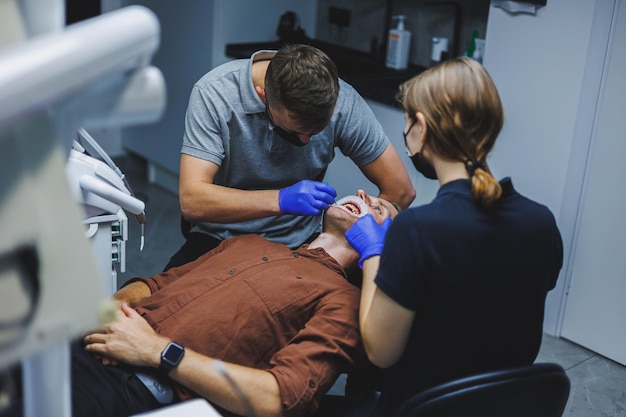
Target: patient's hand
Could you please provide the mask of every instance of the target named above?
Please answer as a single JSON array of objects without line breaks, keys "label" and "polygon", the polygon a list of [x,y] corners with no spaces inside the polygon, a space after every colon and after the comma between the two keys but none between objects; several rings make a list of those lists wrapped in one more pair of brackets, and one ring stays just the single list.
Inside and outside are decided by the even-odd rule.
[{"label": "patient's hand", "polygon": [[84,337],[85,349],[93,354],[105,364],[116,364],[120,362],[141,366],[158,367],[160,360],[160,353],[171,340],[156,333],[145,319],[125,303],[122,303],[117,313],[116,320],[105,325],[100,329]]}]

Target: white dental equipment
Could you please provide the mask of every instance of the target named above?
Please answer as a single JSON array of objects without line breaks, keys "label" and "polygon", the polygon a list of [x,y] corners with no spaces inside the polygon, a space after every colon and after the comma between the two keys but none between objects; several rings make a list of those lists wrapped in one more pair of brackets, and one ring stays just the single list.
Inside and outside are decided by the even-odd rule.
[{"label": "white dental equipment", "polygon": [[84,214],[83,224],[88,228],[85,233],[92,245],[96,261],[101,271],[107,292],[112,295],[117,289],[117,272],[125,272],[126,256],[126,242],[128,238],[128,218],[123,210],[127,210],[136,215],[141,227],[141,235],[140,250],[143,250],[144,240],[144,227],[146,220],[144,203],[135,197],[123,173],[85,129],[81,128],[78,133],[79,138],[87,142],[106,163],[87,154],[85,149],[78,141],[74,141],[74,148],[70,152],[66,168],[67,179],[75,201],[82,207]]},{"label": "white dental equipment", "polygon": [[[160,119],[165,103],[165,87],[161,71],[148,65],[159,44],[160,31],[157,17],[147,7],[131,6],[65,28],[30,22],[28,33],[37,35],[7,46],[0,44],[0,157],[0,306],[0,370],[22,361],[25,417],[71,416],[70,386],[69,339],[99,325],[98,305],[109,298],[102,285],[103,277],[94,260],[81,221],[84,217],[71,192],[65,172],[73,138],[81,127],[89,128],[145,123]],[[63,0],[21,0],[23,10],[41,10],[40,17],[52,8],[63,10]],[[6,17],[0,14],[0,26]],[[117,203],[127,202],[123,196]]]},{"label": "white dental equipment", "polygon": [[76,201],[81,204],[85,212],[86,217],[92,217],[107,213],[116,213],[121,207],[137,215],[144,213],[145,204],[133,196],[121,178],[106,164],[99,160],[79,151],[72,149],[69,156],[66,171],[69,183]]},{"label": "white dental equipment", "polygon": [[[78,130],[79,138],[86,141],[104,161],[110,169],[115,175],[104,174],[107,170],[104,166],[96,173],[100,176],[106,176],[108,181],[114,182],[117,188],[127,193],[132,197],[135,197],[130,185],[127,180],[124,174],[108,155],[83,127]],[[144,241],[146,217],[143,206],[140,210],[136,199],[130,200],[123,196],[123,201],[119,205],[135,214],[141,226],[141,250],[143,249]],[[82,145],[74,140],[74,148],[84,153]],[[116,174],[123,183],[121,185],[116,177]]]}]

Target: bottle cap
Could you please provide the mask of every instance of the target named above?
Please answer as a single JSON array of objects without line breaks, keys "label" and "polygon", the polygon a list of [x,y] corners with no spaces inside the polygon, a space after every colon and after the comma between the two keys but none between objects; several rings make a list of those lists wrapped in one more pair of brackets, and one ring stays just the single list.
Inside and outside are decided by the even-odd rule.
[{"label": "bottle cap", "polygon": [[392,18],[398,19],[398,24],[396,29],[399,30],[404,30],[405,28],[405,20],[406,16],[404,15],[397,15]]}]

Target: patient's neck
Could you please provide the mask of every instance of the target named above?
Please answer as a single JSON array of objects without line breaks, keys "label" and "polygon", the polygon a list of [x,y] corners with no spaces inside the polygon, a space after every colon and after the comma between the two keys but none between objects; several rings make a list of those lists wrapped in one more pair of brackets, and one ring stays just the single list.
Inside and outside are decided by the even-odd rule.
[{"label": "patient's neck", "polygon": [[348,268],[350,265],[358,260],[358,254],[347,241],[343,236],[339,237],[330,233],[322,232],[315,240],[310,243],[308,247],[309,249],[322,248],[344,268]]}]

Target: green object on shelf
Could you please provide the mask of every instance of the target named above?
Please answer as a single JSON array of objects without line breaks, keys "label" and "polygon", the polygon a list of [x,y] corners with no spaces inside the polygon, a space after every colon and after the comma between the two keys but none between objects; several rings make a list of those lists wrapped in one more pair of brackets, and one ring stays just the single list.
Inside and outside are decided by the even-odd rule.
[{"label": "green object on shelf", "polygon": [[471,57],[473,57],[476,47],[476,43],[475,41],[478,36],[478,30],[474,29],[472,33],[470,42],[468,48],[466,52],[466,56]]}]

